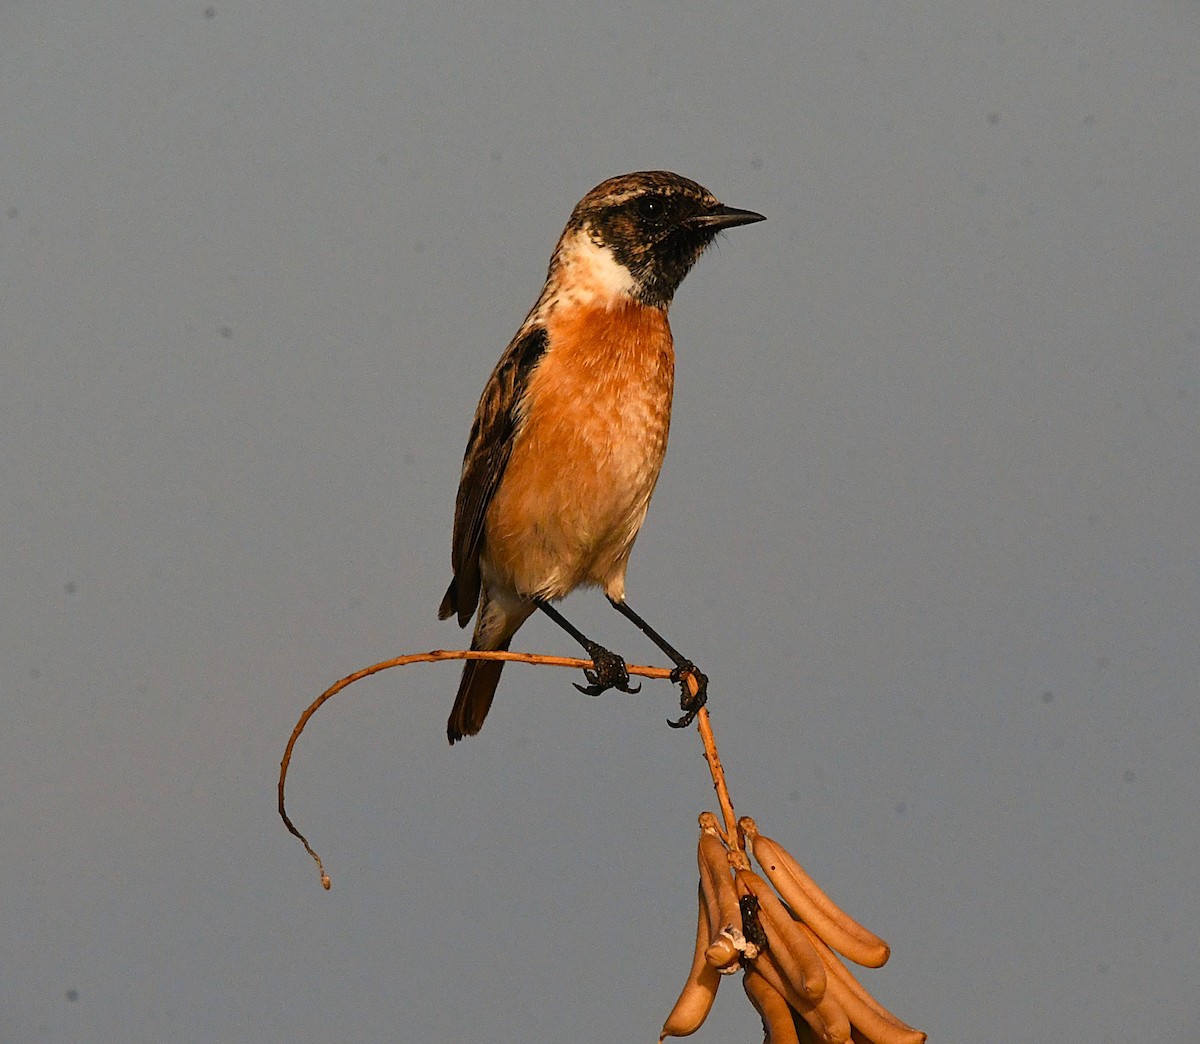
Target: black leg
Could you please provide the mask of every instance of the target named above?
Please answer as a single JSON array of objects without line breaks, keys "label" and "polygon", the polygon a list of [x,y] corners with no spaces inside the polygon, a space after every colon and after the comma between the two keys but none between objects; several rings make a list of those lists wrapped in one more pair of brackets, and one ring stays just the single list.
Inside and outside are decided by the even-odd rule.
[{"label": "black leg", "polygon": [[[707,676],[697,669],[691,661],[684,657],[625,602],[608,598],[614,608],[628,619],[652,641],[676,665],[670,679],[681,684],[680,705],[685,714],[679,720],[667,722],[674,728],[684,728],[690,725],[707,700]],[[697,681],[697,691],[693,696],[687,680],[689,675]]]},{"label": "black leg", "polygon": [[584,670],[588,686],[574,685],[578,690],[589,695],[596,696],[611,688],[627,693],[638,693],[641,688],[640,684],[635,687],[630,686],[627,668],[623,658],[588,638],[572,624],[548,602],[538,599],[535,605],[582,646],[592,660],[594,671]]}]

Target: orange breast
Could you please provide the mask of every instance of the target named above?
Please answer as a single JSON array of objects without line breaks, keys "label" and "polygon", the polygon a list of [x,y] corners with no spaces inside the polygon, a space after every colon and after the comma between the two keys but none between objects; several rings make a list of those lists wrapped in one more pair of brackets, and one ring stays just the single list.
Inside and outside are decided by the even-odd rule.
[{"label": "orange breast", "polygon": [[585,307],[559,308],[548,316],[549,349],[529,381],[525,412],[504,477],[488,513],[483,565],[485,572],[528,595],[557,599],[579,584],[600,584],[611,597],[623,598],[625,566],[659,474],[667,442],[673,386],[674,358],[670,330],[664,312],[631,302],[613,308]]}]

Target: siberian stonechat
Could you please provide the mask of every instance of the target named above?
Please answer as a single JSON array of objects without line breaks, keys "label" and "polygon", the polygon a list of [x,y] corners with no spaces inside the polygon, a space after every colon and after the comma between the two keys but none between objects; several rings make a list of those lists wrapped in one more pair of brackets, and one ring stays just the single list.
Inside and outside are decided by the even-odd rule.
[{"label": "siberian stonechat", "polygon": [[[535,610],[542,610],[579,642],[594,662],[582,691],[595,694],[612,687],[631,692],[624,659],[585,637],[551,605],[579,586],[601,586],[611,604],[644,632],[676,665],[675,679],[691,674],[700,687],[680,724],[690,722],[705,699],[705,677],[635,613],[625,602],[625,575],[630,554],[658,478],[667,442],[673,394],[674,352],[667,311],[679,284],[721,230],[764,220],[761,214],[724,206],[702,186],[671,172],[651,171],[613,177],[590,190],[576,206],[555,249],[541,295],[498,362],[481,396],[467,446],[457,498],[452,549],[453,578],[439,609],[441,620],[455,614],[463,627],[478,610],[471,649],[507,650],[516,631]],[[467,660],[447,729],[450,743],[479,731],[491,705],[503,662]]]}]

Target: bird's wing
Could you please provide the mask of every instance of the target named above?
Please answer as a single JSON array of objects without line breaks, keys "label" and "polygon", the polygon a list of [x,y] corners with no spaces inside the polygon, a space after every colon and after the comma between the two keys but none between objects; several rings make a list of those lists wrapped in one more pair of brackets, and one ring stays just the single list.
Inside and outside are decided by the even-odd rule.
[{"label": "bird's wing", "polygon": [[486,514],[505,471],[521,416],[522,401],[532,372],[546,351],[548,340],[545,328],[538,326],[522,330],[508,346],[488,381],[478,405],[465,455],[456,504],[452,550],[452,563],[455,575],[438,612],[442,620],[455,613],[463,627],[476,609],[480,591],[479,558]]}]

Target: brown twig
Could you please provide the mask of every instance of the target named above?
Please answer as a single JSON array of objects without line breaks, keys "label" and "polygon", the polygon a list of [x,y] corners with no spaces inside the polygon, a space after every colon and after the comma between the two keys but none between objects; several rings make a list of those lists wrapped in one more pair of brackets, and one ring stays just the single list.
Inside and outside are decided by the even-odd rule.
[{"label": "brown twig", "polygon": [[722,764],[717,750],[707,707],[700,710],[697,716],[697,724],[704,748],[704,754],[710,770],[725,826],[724,839],[728,850],[745,853],[745,839],[737,820],[728,790]]},{"label": "brown twig", "polygon": [[[888,1012],[864,989],[834,954],[831,946],[870,968],[880,966],[888,957],[887,945],[835,906],[796,863],[776,843],[761,835],[750,818],[737,821],[715,742],[708,707],[701,707],[695,718],[724,822],[722,831],[714,814],[707,811],[700,815],[702,872],[706,843],[719,834],[729,866],[735,869],[738,888],[749,888],[741,903],[736,921],[744,926],[734,934],[721,933],[741,940],[739,962],[747,968],[746,981],[752,985],[753,973],[775,973],[775,959],[795,951],[795,940],[785,931],[794,923],[805,940],[804,953],[819,963],[824,979],[821,991],[832,985],[817,1005],[788,997],[789,986],[782,979],[773,987],[779,999],[778,1012],[793,1040],[802,1018],[806,1031],[803,1039],[816,1039],[817,1031],[835,1016],[845,1028],[837,1039],[846,1039],[852,1029],[871,1029],[870,1039],[899,1044],[923,1044],[927,1037]],[[278,788],[278,809],[285,826],[303,845],[318,867],[324,889],[332,884],[317,853],[287,815],[285,804],[286,777],[294,747],[310,719],[325,702],[356,681],[391,668],[421,662],[473,659],[491,659],[579,669],[594,666],[590,660],[506,652],[436,650],[393,658],[352,673],[328,688],[304,711],[293,730],[281,761]],[[721,977],[706,985],[691,977],[659,1037],[689,1035],[705,1019]],[[782,920],[775,918],[772,940],[757,919],[757,902],[767,894],[780,904],[770,887],[751,872],[746,837],[754,838],[755,856],[792,907]],[[695,1002],[693,991],[707,989],[697,1021],[686,1028],[672,1023],[681,1004]],[[672,669],[628,665],[629,674],[654,679],[678,677]],[[708,939],[702,873],[698,947]],[[700,686],[694,673],[683,672],[684,691],[694,699]],[[759,847],[773,845],[779,854],[764,859]],[[712,968],[711,945],[700,954],[705,965]],[[730,884],[724,858],[720,868]],[[765,943],[766,960],[758,960]],[[847,949],[847,937],[856,950]],[[760,1008],[766,1026],[767,1011]]]},{"label": "brown twig", "polygon": [[[278,786],[278,811],[289,832],[299,839],[318,867],[323,887],[329,890],[332,881],[324,868],[322,860],[287,814],[285,804],[285,788],[288,769],[295,745],[310,719],[322,705],[352,683],[391,668],[422,662],[437,662],[449,660],[482,659],[498,660],[581,669],[593,667],[592,660],[521,653],[465,650],[435,650],[430,652],[404,655],[369,666],[344,677],[326,690],[304,711],[293,730],[281,762]],[[672,670],[648,666],[628,665],[629,674],[653,679],[669,678]],[[732,808],[726,795],[721,808],[727,810],[727,824],[732,822]],[[707,713],[703,711],[702,729],[707,728]],[[717,759],[713,777],[716,782],[720,764]],[[723,775],[717,791],[723,792]],[[710,766],[714,765],[715,753],[714,746]]]}]

